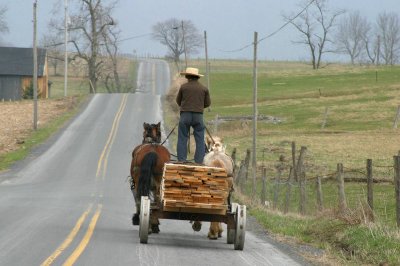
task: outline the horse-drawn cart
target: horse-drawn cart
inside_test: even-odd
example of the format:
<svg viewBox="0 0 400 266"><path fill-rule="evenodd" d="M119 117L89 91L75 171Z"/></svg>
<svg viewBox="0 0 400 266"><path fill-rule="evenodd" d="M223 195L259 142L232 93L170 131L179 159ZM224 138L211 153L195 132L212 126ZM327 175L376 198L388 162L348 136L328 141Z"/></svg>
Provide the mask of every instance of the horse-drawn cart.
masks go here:
<svg viewBox="0 0 400 266"><path fill-rule="evenodd" d="M217 222L227 224L227 244L234 244L234 250L243 250L245 238L246 216L246 206L230 202L230 195L232 183L230 177L228 177L224 168L212 167L197 165L166 163L164 167L160 191L160 195L155 195L153 200L146 196L141 196L140 212L139 235L141 243L148 243L149 228L151 221L162 219L171 219L180 220Z"/></svg>

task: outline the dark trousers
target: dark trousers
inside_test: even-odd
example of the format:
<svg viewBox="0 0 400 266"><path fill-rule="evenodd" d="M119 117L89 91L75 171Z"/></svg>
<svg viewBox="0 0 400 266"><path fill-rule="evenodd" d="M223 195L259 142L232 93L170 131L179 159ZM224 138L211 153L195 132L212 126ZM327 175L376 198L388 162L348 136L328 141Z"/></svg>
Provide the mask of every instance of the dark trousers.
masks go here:
<svg viewBox="0 0 400 266"><path fill-rule="evenodd" d="M178 161L187 161L187 143L188 145L190 127L192 127L194 131L194 135L196 147L194 158L195 162L200 164L203 163L203 159L205 155L205 148L204 133L205 127L203 119L203 113L189 112L180 112L180 119L179 123L178 132L177 153Z"/></svg>

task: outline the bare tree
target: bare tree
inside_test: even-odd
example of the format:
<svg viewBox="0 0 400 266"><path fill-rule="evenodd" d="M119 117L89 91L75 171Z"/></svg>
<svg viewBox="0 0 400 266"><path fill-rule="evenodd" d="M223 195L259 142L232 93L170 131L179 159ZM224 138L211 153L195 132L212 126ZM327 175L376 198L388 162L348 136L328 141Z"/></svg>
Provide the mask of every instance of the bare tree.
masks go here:
<svg viewBox="0 0 400 266"><path fill-rule="evenodd" d="M97 82L101 74L102 60L100 55L101 45L104 40L102 33L106 31L108 27L116 27L116 24L114 20L111 16L113 10L118 0L110 1L108 5L103 4L107 1L97 0L76 0L80 6L77 12L71 15L71 24L70 28L71 36L71 40L77 52L77 56L83 59L87 63L89 79L93 87L89 87L92 94L97 87Z"/></svg>
<svg viewBox="0 0 400 266"><path fill-rule="evenodd" d="M57 69L59 65L60 64L65 61L64 56L63 45L64 43L61 36L56 32L50 29L50 31L43 35L40 41L40 45L47 50L48 57L48 61L49 65L53 67L53 75L57 75Z"/></svg>
<svg viewBox="0 0 400 266"><path fill-rule="evenodd" d="M327 5L329 0L316 0L310 3L310 1L302 2L301 7L306 10L294 19L293 16L283 15L283 17L287 22L291 24L300 32L300 36L299 40L294 42L295 43L306 45L310 49L311 62L314 69L319 69L321 66L322 55L327 52L331 52L327 47L327 43L332 43L332 39L330 38L331 32L335 25L334 23L338 16L345 12L341 10L331 12Z"/></svg>
<svg viewBox="0 0 400 266"><path fill-rule="evenodd" d="M361 16L359 11L349 13L349 14L343 18L339 23L336 35L335 43L337 48L337 52L346 54L350 56L351 63L354 64L356 59L360 59L365 47L365 42L367 34L370 28L369 24L366 18Z"/></svg>
<svg viewBox="0 0 400 266"><path fill-rule="evenodd" d="M104 48L108 56L107 55L108 61L107 59L104 65L103 81L107 90L109 93L116 92L121 92L122 88L118 70L118 53L119 49L118 45L120 33L120 31L112 28L107 28L107 30L102 33L104 41Z"/></svg>
<svg viewBox="0 0 400 266"><path fill-rule="evenodd" d="M174 62L178 65L180 56L185 53L185 47L187 54L193 54L197 53L199 48L203 47L204 44L203 37L199 32L193 23L189 20L183 20L183 21L173 18L162 22L160 22L154 25L152 30L153 34L153 39L158 41L162 44L166 46L168 50L167 56L173 58Z"/></svg>
<svg viewBox="0 0 400 266"><path fill-rule="evenodd" d="M382 57L387 65L392 65L396 63L399 59L400 55L399 56L400 50L400 26L399 15L393 12L389 13L384 12L379 15L377 21L377 29L381 38L381 53Z"/></svg>
<svg viewBox="0 0 400 266"><path fill-rule="evenodd" d="M0 33L7 33L9 30L7 23L5 20L5 13L6 13L8 9L7 10L7 6L0 6ZM1 40L1 35L0 38Z"/></svg>
<svg viewBox="0 0 400 266"><path fill-rule="evenodd" d="M380 48L380 36L374 31L370 25L371 24L368 24L368 28L363 41L365 48L366 55L370 63L375 64L379 64Z"/></svg>

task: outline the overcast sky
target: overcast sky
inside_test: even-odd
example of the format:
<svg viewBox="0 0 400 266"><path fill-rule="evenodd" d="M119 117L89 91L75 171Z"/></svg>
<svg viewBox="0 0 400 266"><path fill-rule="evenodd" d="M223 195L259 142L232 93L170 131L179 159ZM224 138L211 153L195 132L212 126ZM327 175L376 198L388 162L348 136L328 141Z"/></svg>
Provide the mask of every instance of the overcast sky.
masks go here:
<svg viewBox="0 0 400 266"><path fill-rule="evenodd" d="M149 37L154 24L172 18L191 20L202 34L205 29L207 32L209 57L214 58L251 58L253 51L251 47L235 53L225 52L240 48L252 42L254 31L258 32L260 38L264 37L273 32L283 25L282 13L288 14L300 12L299 0L140 0L119 0L119 4L115 10L114 15L120 26L122 33L122 39L142 35L146 36L121 42L122 51L128 53L135 51L140 55L148 54L162 56L166 54L166 48ZM33 35L32 12L33 0L0 0L0 4L8 7L6 18L10 32L2 37L2 42L20 47L31 47ZM273 60L308 60L307 47L291 43L299 34L289 25L273 37L261 43L259 49L259 58ZM370 22L374 22L378 14L385 11L400 13L400 0L330 0L329 5L332 9L344 9L350 11L358 10L368 18ZM64 3L64 0L38 0L38 39L46 32L49 19L53 16L52 10L56 2ZM204 57L204 52L202 51L193 57ZM61 3L59 16L63 16L63 5Z"/></svg>

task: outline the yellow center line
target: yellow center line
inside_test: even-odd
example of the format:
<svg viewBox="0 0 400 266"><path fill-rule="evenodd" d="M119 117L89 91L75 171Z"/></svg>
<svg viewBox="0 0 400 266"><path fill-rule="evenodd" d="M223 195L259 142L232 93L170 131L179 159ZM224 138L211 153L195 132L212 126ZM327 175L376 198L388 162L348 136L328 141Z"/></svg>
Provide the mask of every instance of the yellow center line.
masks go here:
<svg viewBox="0 0 400 266"><path fill-rule="evenodd" d="M125 95L124 96L122 100L118 111L114 119L110 134L109 135L107 142L103 150L99 159L98 164L96 175L96 177L99 177L101 169L102 166L104 161L104 156L106 155L106 151L107 152L114 135L116 131L117 126L123 110L126 104L127 98L129 96ZM103 168L103 175L105 171Z"/></svg>
<svg viewBox="0 0 400 266"><path fill-rule="evenodd" d="M68 266L73 265L85 249L87 246L92 236L97 222L101 212L102 206L100 203L97 208L96 212L92 218L88 228L85 235L78 246L77 247L74 251L69 257L63 265L64 266Z"/></svg>
<svg viewBox="0 0 400 266"><path fill-rule="evenodd" d="M79 231L86 218L90 212L92 208L92 204L90 204L88 208L81 216L78 220L75 226L61 245L40 265L42 266L46 266L51 265L54 261L71 243Z"/></svg>
<svg viewBox="0 0 400 266"><path fill-rule="evenodd" d="M118 117L116 117L117 121L116 126L114 130L112 138L104 160L103 169L103 179L105 178L107 166L108 164L108 157L110 153L111 149L112 146L118 131L120 120L121 118L127 102L127 94L126 96L125 94L123 103L121 105L121 110L118 114L117 113Z"/></svg>

